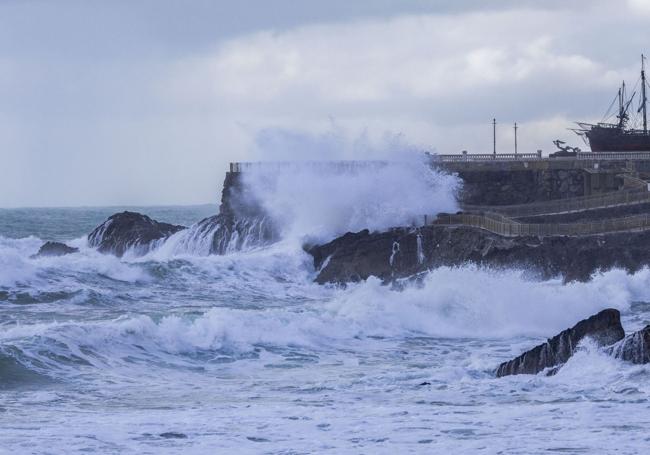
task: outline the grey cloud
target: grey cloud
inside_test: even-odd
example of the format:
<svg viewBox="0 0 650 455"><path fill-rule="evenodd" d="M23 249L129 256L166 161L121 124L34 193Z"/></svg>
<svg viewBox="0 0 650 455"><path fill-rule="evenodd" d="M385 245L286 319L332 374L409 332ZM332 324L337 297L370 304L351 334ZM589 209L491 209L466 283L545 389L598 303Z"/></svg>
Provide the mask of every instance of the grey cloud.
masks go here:
<svg viewBox="0 0 650 455"><path fill-rule="evenodd" d="M489 119L498 116L500 141L506 147L511 137L510 122L522 122L521 148L546 148L554 137L575 140L566 129L572 120L599 119L620 77L635 76L639 51L650 39L645 17L605 1L406 1L246 1L234 2L195 1L0 0L0 161L4 172L0 184L0 206L35 205L126 204L215 202L227 161L298 155L304 147L323 155L359 158L398 149L481 150L489 140ZM470 60L478 52L503 52L503 60L481 59L472 67ZM527 51L525 47L541 39L541 51Z"/></svg>

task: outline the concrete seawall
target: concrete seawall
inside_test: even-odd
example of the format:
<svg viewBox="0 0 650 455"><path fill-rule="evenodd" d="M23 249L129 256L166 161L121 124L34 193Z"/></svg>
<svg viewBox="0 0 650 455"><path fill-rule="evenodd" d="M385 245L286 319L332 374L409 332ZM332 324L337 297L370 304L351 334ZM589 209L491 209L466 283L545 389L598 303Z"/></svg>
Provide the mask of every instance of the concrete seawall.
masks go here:
<svg viewBox="0 0 650 455"><path fill-rule="evenodd" d="M630 184L629 179L650 178L650 152L627 153L623 152L611 153L591 153L583 152L574 157L545 158L540 155L528 154L523 157L479 155L427 155L430 165L445 171L457 174L465 182L464 189L460 197L462 203L476 205L505 205L520 204L602 194L622 189Z"/></svg>

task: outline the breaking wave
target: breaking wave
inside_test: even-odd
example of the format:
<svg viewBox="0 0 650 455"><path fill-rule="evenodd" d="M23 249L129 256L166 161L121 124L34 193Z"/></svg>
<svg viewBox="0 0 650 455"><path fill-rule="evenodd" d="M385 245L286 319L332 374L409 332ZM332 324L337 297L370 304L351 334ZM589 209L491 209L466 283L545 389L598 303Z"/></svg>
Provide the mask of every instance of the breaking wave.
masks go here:
<svg viewBox="0 0 650 455"><path fill-rule="evenodd" d="M0 337L3 348L20 352L19 359L23 365L41 365L35 368L38 373L92 366L99 368L127 368L130 363L164 361L183 366L198 354L236 359L264 350L287 349L325 350L336 349L366 350L378 339L405 339L410 337L492 339L549 336L606 307L614 307L626 312L633 301L650 300L650 270L644 269L633 275L617 270L596 275L591 282L564 285L559 281L531 282L519 271L491 271L470 266L455 268L442 267L429 273L422 282L408 284L400 290L388 288L373 278L344 289L310 284L307 276L298 276L296 270L305 265L298 261L289 261L280 252L265 252L199 259L192 267L183 266L175 271L199 281L210 279L217 281L223 300L214 302L216 306L198 314L183 314L121 316L114 320L58 323L46 322L24 326L6 326ZM260 284L259 293L267 299L275 294L282 304L257 306L254 300L240 299L238 304L229 304L243 284L254 295L256 282ZM142 271L157 265L145 261L127 265ZM264 275L269 267L286 268L285 273L275 272L275 277ZM215 295L214 288L208 288L205 295ZM79 265L82 269L88 265L85 258ZM249 267L257 261L259 268Z"/></svg>
<svg viewBox="0 0 650 455"><path fill-rule="evenodd" d="M434 170L420 163L387 163L378 162L360 166L340 166L317 163L297 163L284 167L254 167L243 173L243 180L262 208L279 228L284 238L324 242L344 233L366 229L379 231L398 226L418 225L422 223L423 215L457 211L456 193L461 182L457 177Z"/></svg>

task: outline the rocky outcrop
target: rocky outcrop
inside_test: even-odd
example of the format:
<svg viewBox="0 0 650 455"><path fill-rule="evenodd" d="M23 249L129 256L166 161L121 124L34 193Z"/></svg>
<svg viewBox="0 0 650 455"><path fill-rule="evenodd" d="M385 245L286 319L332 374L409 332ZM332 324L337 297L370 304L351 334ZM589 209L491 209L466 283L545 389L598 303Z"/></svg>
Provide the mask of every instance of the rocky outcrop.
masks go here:
<svg viewBox="0 0 650 455"><path fill-rule="evenodd" d="M202 220L189 228L182 241L188 245L187 251L192 251L192 245L200 247L192 252L199 254L225 254L271 243L278 239L279 235L273 224L266 216L252 216L240 218L226 212Z"/></svg>
<svg viewBox="0 0 650 455"><path fill-rule="evenodd" d="M159 241L168 237L177 232L186 228L182 226L158 222L143 214L126 211L111 216L88 235L88 242L89 246L96 248L101 252L114 254L119 257L123 256L126 251L130 250L137 255L145 254Z"/></svg>
<svg viewBox="0 0 650 455"><path fill-rule="evenodd" d="M619 359L637 364L641 364L650 363L650 324L643 329L630 335L629 335L619 342L607 349L606 352Z"/></svg>
<svg viewBox="0 0 650 455"><path fill-rule="evenodd" d="M136 255L143 255L162 243L174 233L187 229L184 233L175 237L175 252L200 255L229 253L271 243L279 239L279 232L243 180L241 173L228 172L225 178L219 214L203 219L189 228L159 222L139 213L125 212L113 215L89 234L88 239L89 245L104 253L111 253L121 257L127 250Z"/></svg>
<svg viewBox="0 0 650 455"><path fill-rule="evenodd" d="M34 258L52 256L61 256L69 254L78 252L80 249L72 247L60 242L48 241L40 247L39 251L31 257Z"/></svg>
<svg viewBox="0 0 650 455"><path fill-rule="evenodd" d="M625 334L621 324L619 311L614 309L606 309L587 319L580 321L573 327L564 331L552 338L548 339L546 343L539 345L514 359L503 363L496 369L496 377L520 374L536 374L546 369L562 365L572 356L581 340L587 337L591 338L598 346L609 346L624 338Z"/></svg>
<svg viewBox="0 0 650 455"><path fill-rule="evenodd" d="M316 279L318 283L337 283L354 282L375 276L386 282L415 275L440 266L457 266L469 263L495 268L518 268L527 270L532 274L544 279L561 276L566 281L588 281L594 272L618 268L634 272L650 264L650 231L576 237L529 237L507 238L477 228L456 226L429 226L417 228L398 228L379 233L372 233L367 230L346 234L326 244L305 247L314 259L314 266L319 272Z"/></svg>
<svg viewBox="0 0 650 455"><path fill-rule="evenodd" d="M187 237L188 241L205 243L209 254L225 254L275 242L279 239L279 230L268 216L260 203L251 190L245 183L242 173L228 172L225 177L219 214L202 220L191 227Z"/></svg>

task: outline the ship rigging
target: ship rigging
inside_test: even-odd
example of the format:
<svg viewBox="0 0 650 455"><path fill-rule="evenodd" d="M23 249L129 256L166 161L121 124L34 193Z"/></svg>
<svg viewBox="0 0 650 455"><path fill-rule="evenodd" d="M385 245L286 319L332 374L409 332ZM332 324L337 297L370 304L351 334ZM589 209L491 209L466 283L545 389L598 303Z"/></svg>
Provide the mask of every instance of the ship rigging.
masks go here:
<svg viewBox="0 0 650 455"><path fill-rule="evenodd" d="M579 128L573 130L587 141L592 152L642 151L650 151L650 136L647 123L647 88L649 88L645 72L645 58L642 54L641 59L640 92L639 106L635 114L641 114L641 125L632 125L630 113L630 107L636 95L634 88L632 94L628 99L625 81L620 87L602 122L595 124L577 122ZM611 117L610 113L617 102L618 106L616 117L616 122L607 122Z"/></svg>

